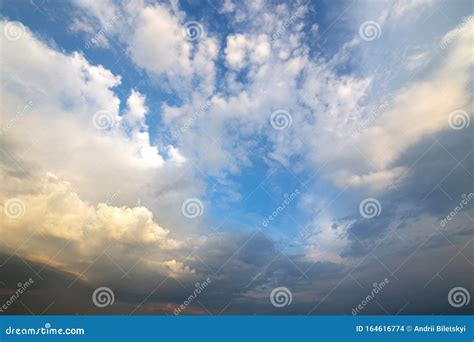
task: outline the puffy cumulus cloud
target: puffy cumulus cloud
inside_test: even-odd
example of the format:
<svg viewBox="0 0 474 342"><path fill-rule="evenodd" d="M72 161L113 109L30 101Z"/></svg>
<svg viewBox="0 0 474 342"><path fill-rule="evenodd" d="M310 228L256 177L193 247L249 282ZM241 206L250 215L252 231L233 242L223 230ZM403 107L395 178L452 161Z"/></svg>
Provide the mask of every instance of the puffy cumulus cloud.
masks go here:
<svg viewBox="0 0 474 342"><path fill-rule="evenodd" d="M327 156L334 156L334 150L331 146L339 147L353 118L359 116L365 109L363 102L372 84L371 77L358 77L339 73L334 61L321 58L311 58L303 32L304 24L297 20L303 20L308 11L304 5L296 4L293 8L283 5L271 10L265 7L248 9L244 3L243 6L252 16L244 24L246 33L228 35L223 53L229 68L225 74L225 90L213 95L210 100L211 106L193 124L193 128L180 137L180 146L188 155L192 155L204 165L214 170L234 171L237 165L250 165L249 149L242 146L255 146L260 139L269 139L272 143L268 156L287 165L292 155L303 154L317 164L323 164ZM179 107L164 106L165 118L170 120L172 130L183 126L189 114L198 110L207 99L202 97ZM269 121L271 113L280 109L288 111L291 115L293 126L281 134L270 128ZM354 185L360 186L368 184L374 178L378 187L385 184L383 180L388 179L390 174L400 174L398 169L393 171L378 170L368 177L363 174L352 175ZM277 31L278 39L268 40ZM297 18L289 23L290 14ZM340 158L340 167L347 162ZM359 161L361 169L368 166ZM213 153L202 153L212 148ZM336 176L337 185L342 184ZM343 170L332 172L337 175Z"/></svg>
<svg viewBox="0 0 474 342"><path fill-rule="evenodd" d="M148 109L145 104L145 96L137 91L133 90L131 94L127 100L127 105L128 109L126 113L125 113L123 117L132 127L136 127L138 125L142 127L145 126L145 116L148 111Z"/></svg>
<svg viewBox="0 0 474 342"><path fill-rule="evenodd" d="M153 219L151 213L145 208L113 208L103 204L99 204L96 217L98 222L91 224L95 228L101 228L106 233L106 237L113 241L125 243L134 239L140 242L147 243L156 242L165 237L168 232L153 223ZM171 242L171 245L176 245L176 242Z"/></svg>
<svg viewBox="0 0 474 342"><path fill-rule="evenodd" d="M119 99L114 94L111 88L120 84L120 77L114 75L108 70L101 66L91 66L82 54L74 53L69 56L48 47L27 31L23 39L16 41L9 41L3 36L1 37L4 48L2 52L2 75L7 82L2 83L3 88L9 87L10 96L2 95L2 101L8 106L19 105L26 101L32 101L36 106L47 105L50 98L56 98L56 103L50 105L51 112L49 116L58 116L63 111L67 112L68 108L74 108L77 112L76 116L90 116L100 109L108 112L112 120L118 120ZM11 119L15 112L5 110L3 116L5 120ZM2 28L6 26L7 21L1 21ZM58 76L61 76L61 82L58 81Z"/></svg>
<svg viewBox="0 0 474 342"><path fill-rule="evenodd" d="M246 47L247 41L244 35L240 34L227 37L227 46L225 51L227 63L232 67L239 68L243 67L245 56L246 58Z"/></svg>
<svg viewBox="0 0 474 342"><path fill-rule="evenodd" d="M79 53L65 54L45 45L27 29L22 40L11 42L1 35L2 54L1 115L2 120L0 177L2 181L1 201L2 205L1 229L3 250L12 253L16 250L19 255L80 274L84 268L106 253L119 265L137 265L141 276L152 270L164 276L191 277L195 272L184 263L183 254L188 252L185 242L170 237L170 231L154 221L155 214L162 213L165 224L185 230L189 228L180 214L180 200L198 191L193 183L180 181L185 160L177 147L152 145L145 120L148 110L145 96L132 89L122 114L119 109L120 101L112 89L120 83L120 78L101 66L93 66ZM9 218L4 207L10 198L19 198L25 206L24 216L18 219ZM106 277L99 272L82 274L88 279ZM108 276L115 276L118 270L109 270ZM171 206L176 214L166 214ZM2 21L0 27L2 31L7 22Z"/></svg>
<svg viewBox="0 0 474 342"><path fill-rule="evenodd" d="M222 5L222 6L220 10L221 13L230 13L234 11L235 10L235 6L231 0L225 0L225 1Z"/></svg>
<svg viewBox="0 0 474 342"><path fill-rule="evenodd" d="M260 138L285 139L276 135L269 123L271 113L276 110L283 109L290 111L294 121L300 121L304 115L297 105L297 81L302 71L308 63L308 51L297 47L303 36L298 25L290 26L277 42L270 42L270 35L278 30L288 15L288 12L280 11L274 14L263 7L249 10L255 17L255 22L248 19L244 24L252 27L246 27L245 34L228 35L223 53L227 65L232 67L224 69L223 86L210 96L195 93L192 100L179 106L163 105L165 122L169 124L172 136L178 137L178 145L185 155L191 157L213 174L221 176L228 172L235 174L240 172L243 166L252 166L250 151L258 146ZM284 154L277 151L281 148L291 149L292 143L286 145L276 143L274 157L284 159ZM278 52L283 49L290 52L284 59L280 58ZM291 40L292 44L285 44Z"/></svg>
<svg viewBox="0 0 474 342"><path fill-rule="evenodd" d="M145 166L154 167L162 167L164 164L164 160L159 151L157 146L150 145L150 138L148 130L148 126L145 122L145 117L148 112L148 109L145 104L146 99L144 95L134 90L133 89L127 100L127 110L120 118L122 122L122 126L123 130L129 137L129 141L135 145L136 153L142 160ZM119 134L123 131L119 130ZM171 148L172 146L167 147Z"/></svg>
<svg viewBox="0 0 474 342"><path fill-rule="evenodd" d="M335 162L328 169L328 177L341 187L349 186L379 191L404 174L403 167L392 168L390 164L421 137L445 127L444 115L460 104L459 98L465 98L465 79L453 80L458 75L466 75L469 58L458 64L455 60L463 57L447 56L460 72L452 73L437 70L429 79L413 82L402 89L395 89L388 100L389 105L380 116L370 120L362 132L349 139L349 132L355 132L377 104L373 99L374 76L369 74L364 77L340 73L338 69L354 49L363 49L360 38L345 45L346 57L337 56L327 60L321 57L310 58L309 47L305 40L303 20L309 11L306 5L297 3L292 6L281 4L274 8L261 4L241 3L231 13L237 18L239 10L248 13L248 17L237 21L242 33L228 35L223 53L229 69L225 74L225 91L202 94L195 92L192 99L179 107L163 105L164 117L169 123L171 131L182 130L196 113L209 101L213 104L191 121L192 128L179 135L179 144L185 153L217 172L222 169L234 172L238 164L249 165L249 157L242 145L235 143L252 136L269 138L274 144L269 156L287 165L291 155L301 153L318 166L323 165L330 159ZM276 109L284 109L292 113L293 131L279 136L264 130L270 114ZM183 21L183 15L175 7L133 6L136 10L167 18L171 12L175 22ZM435 96L436 84L448 85L447 77L459 86L449 90L449 102ZM394 15L395 8L376 14L381 24ZM133 48L134 53L147 53L155 44ZM209 39L204 39L194 48L208 50ZM216 70L213 65L204 63L193 70ZM159 30L144 20L135 26L149 27L152 33ZM197 54L192 58L187 52L179 54L193 63L201 55ZM405 12L418 7L417 3L404 4ZM465 38L454 46L469 46ZM436 107L436 116L427 115ZM402 132L407 138L398 142ZM431 98L441 101L438 107ZM249 139L248 145L255 144L255 140ZM278 37L270 42L276 31ZM158 71L147 68L152 74ZM202 153L211 149L214 153ZM156 68L161 64L153 62ZM219 51L215 46L211 51ZM138 35L140 39L147 35Z"/></svg>
<svg viewBox="0 0 474 342"><path fill-rule="evenodd" d="M215 277L208 298L212 308L225 307L232 294L237 300L232 312L247 312L256 297L260 306L255 312L273 312L264 306L270 289L284 282L294 290L295 313L314 310L312 303L324 301L330 291L357 273L351 266L379 244L385 249L379 255L385 264L403 265L399 257L415 246L409 243L397 243L398 230L416 242L425 242L436 217L415 205L420 198L416 186L429 163L420 163L425 169L407 170L417 158L406 158L429 134L438 134L447 128L450 111L469 108L469 72L472 66L470 29L450 32L448 48L436 57L418 46L398 70L379 56L389 39L368 45L358 36L361 15L354 19L353 36L335 53L315 49L308 32L322 36L325 28L306 24L310 3L272 4L259 1L226 2L222 8L233 32L218 39L206 29L214 26L201 22L204 30L199 41L187 42L182 25L189 19L175 1L165 4L135 0L121 2L76 0L82 17L73 26L82 31L89 21L97 28L108 26L107 37L123 44L131 61L157 82L152 84L165 92L172 88L179 99L162 104L159 132L171 136L172 146L159 136L151 143L147 117L154 108L146 105L148 93L131 90L123 106L113 90L122 80L104 67L91 65L80 53L64 54L44 44L27 31L23 40L3 43L2 76L2 143L5 159L2 163L2 203L13 196L25 200L26 213L19 221L3 217L6 237L2 248L11 252L20 244L23 256L81 274L95 284L107 278L120 289L119 295L138 301L179 301L189 293L169 289L209 275ZM334 210L316 211L310 200L304 207L312 234L287 256L280 252L278 244L262 232L227 232L210 237L199 233L207 221L183 219L180 206L186 198L203 196L205 181L211 179L213 186L225 188L219 193L237 200L243 197L233 192L238 174L259 159L271 169L276 160L295 173L303 170L312 175L318 171L317 181L342 194L349 187L353 188L334 202ZM383 204L383 216L372 221L361 219L357 206L369 191ZM371 13L369 17L380 21L384 35L406 36L395 29L393 8ZM282 109L290 114L292 124L283 131L274 129L270 123L271 113ZM332 204L331 191L319 191L310 181L304 185L324 207ZM416 73L396 84L379 84L382 74L390 78L402 70ZM464 220L447 252L456 250L463 235L470 233ZM344 312L342 301L334 300L321 312ZM360 276L375 282L387 271L375 260L381 271ZM95 127L93 118L95 113L105 114L107 127ZM177 278L179 282L154 292L167 276ZM401 191L381 191L396 180ZM106 25L120 12L123 19L119 25ZM135 282L120 280L129 270ZM21 238L30 233L32 238L22 247ZM370 63L376 59L384 62L372 70ZM407 22L406 32L421 31ZM120 195L107 202L104 198L120 191ZM427 267L435 274L437 261ZM206 180L196 177L197 168ZM404 15L417 6L407 6ZM33 145L23 138L31 135ZM59 249L69 246L67 255ZM187 240L175 238L186 233Z"/></svg>
<svg viewBox="0 0 474 342"><path fill-rule="evenodd" d="M130 40L129 51L133 60L142 67L150 71L159 75L165 73L172 77L176 75L190 76L192 72L190 57L192 47L191 43L187 42L183 31L183 27L180 21L179 13L172 13L168 7L158 4L137 9L136 27L134 26L130 36ZM151 40L155 44L150 44Z"/></svg>
<svg viewBox="0 0 474 342"><path fill-rule="evenodd" d="M184 158L176 146L152 145L145 120L148 110L145 96L132 89L122 114L119 110L120 99L113 93L113 87L120 85L120 78L101 66L93 66L79 53L67 55L50 48L27 31L23 39L13 42L1 37L4 48L2 55L2 95L2 139L14 159L21 159L46 172L50 171L72 183L86 200L100 201L106 193L114 193L118 188L122 190L121 204L133 206L140 198L145 205L147 198L157 199L150 191L150 184L154 185L154 191L175 183L177 189L182 186L190 191L193 186L185 182L178 183L178 168L184 175L187 171L182 169ZM164 199L156 203L165 205L169 203ZM162 195L167 196L166 190Z"/></svg>
<svg viewBox="0 0 474 342"><path fill-rule="evenodd" d="M225 49L226 62L233 68L238 69L243 68L249 61L253 64L263 64L269 57L271 52L270 47L270 40L268 36L264 34L261 34L255 37L247 37L241 34L229 35L227 38L227 45Z"/></svg>
<svg viewBox="0 0 474 342"><path fill-rule="evenodd" d="M303 3L271 5L263 3L246 2L231 4L225 5L227 16L234 18L229 24L237 33L228 34L221 52L226 64L222 70L223 83L219 90L211 93L194 92L191 100L179 106L165 104L162 109L164 119L182 154L213 175L225 178L227 173L238 174L243 167L252 166L255 148L265 154L265 160L276 160L291 168L296 166L289 161L296 155L302 156L308 168L321 168L321 174L342 189L349 187L362 192L378 193L393 183L403 181L407 175L407 165L395 165L398 159L425 136L447 128L449 113L458 108L466 108L468 72L472 60L467 54L471 41L467 31L454 29L457 39L453 39L447 54L439 59L426 57L434 53L422 52L423 61L413 68L413 61L419 59L420 50L416 48L416 55L407 57L406 69L422 71L401 87L396 85L387 90L383 97L379 96L380 69L391 76L398 70L387 64L378 69L362 64L363 72L357 72L357 63L352 59L374 53L357 34L362 16L357 10L352 20L354 36L341 46L340 51L331 57L312 53L305 30L309 7ZM414 1L403 3L398 7L381 4L370 12L370 17L379 22L385 35L390 34L390 25L397 25L397 13L401 11L405 14L421 7L428 8L429 2ZM269 121L271 113L280 109L289 111L293 124L282 133L271 128ZM325 251L333 261L342 248L336 240L342 236L328 229L327 236L335 241L335 253ZM173 13L178 22L183 20L178 10L172 6L166 10ZM342 72L343 68L348 61L355 64L354 72ZM137 6L137 11L159 11L152 6ZM199 41L197 49L207 46L208 39ZM270 142L269 147L260 145L262 140ZM408 30L416 30L410 20ZM376 58L384 60L376 54L369 62Z"/></svg>
<svg viewBox="0 0 474 342"><path fill-rule="evenodd" d="M135 246L154 244L160 251L175 250L183 246L183 242L168 238L169 231L154 223L152 213L144 207L116 207L112 205L114 198L110 198L106 203L98 203L95 207L84 201L74 192L70 183L61 180L50 173L42 177L38 177L33 189L24 188L16 190L21 194L20 199L24 205L24 216L20 219L3 216L2 234L6 237L4 241L7 245L19 246L22 239L32 233L42 236L48 236L67 241L72 241L83 255L89 257L106 249L106 244L137 245ZM6 204L9 198L2 194L2 203ZM9 176L2 172L2 178L10 182ZM26 253L37 254L42 250L31 251ZM71 254L71 260L76 259ZM118 192L115 197L121 196ZM3 208L5 212L9 208ZM47 251L53 253L53 250Z"/></svg>
<svg viewBox="0 0 474 342"><path fill-rule="evenodd" d="M104 203L99 203L95 206L82 200L69 183L59 179L53 173L42 176L38 175L34 183L28 186L28 182L20 182L24 186L15 188L15 193L1 195L2 211L1 228L3 251L17 254L28 259L58 268L74 274L80 274L89 281L89 272L83 272L84 265L91 265L101 256L107 255L121 265L138 264L143 272L157 272L164 276L171 276L186 279L194 276L195 271L176 259L180 253L187 248L185 242L171 238L168 230L156 224L152 213L144 207L118 207L113 204L121 193L114 194ZM10 210L8 200L11 195L17 196L23 208L23 215L19 217L12 217L4 214ZM1 178L9 184L15 182L15 178L2 170ZM111 269L103 278L119 271Z"/></svg>
<svg viewBox="0 0 474 342"><path fill-rule="evenodd" d="M126 46L129 56L137 66L147 71L150 76L164 82L157 82L156 84L171 89L184 98L191 96L191 92L199 91L209 95L214 90L216 69L215 64L219 49L217 39L208 35L205 23L199 23L199 38L195 44L187 39L185 23L190 20L179 8L178 4L174 2L167 4L156 3L152 4L139 0L131 0L119 2L110 2L103 6L87 0L75 0L76 5L83 10L84 21L98 22L106 26L113 19L114 13L120 13L120 17L127 18L121 21L119 25L113 25L107 33L118 39Z"/></svg>
<svg viewBox="0 0 474 342"><path fill-rule="evenodd" d="M320 134L312 140L316 149L320 146L332 146L324 151L315 150L313 157L321 163L328 160L335 150L339 151L335 163L339 169L332 169L337 184L342 185L359 186L363 184L381 190L403 174L403 167L392 167L393 163L406 151L424 137L449 127L449 114L457 109L467 109L469 105L469 70L473 64L470 48L472 44L472 36L469 31L455 28L456 38L446 55L438 63L423 79L414 81L394 92L389 103L382 112L372 116L368 115L368 125L357 134L349 135L348 133L357 131L364 118L359 115L367 112L367 106L358 105L364 92L357 92L358 87L350 86L350 93L346 93L343 88L338 90L353 100L349 102L354 112L336 110L334 118L325 119L323 125L316 125ZM470 23L470 31L474 27ZM352 113L357 119L351 118ZM355 97L350 95L359 93Z"/></svg>

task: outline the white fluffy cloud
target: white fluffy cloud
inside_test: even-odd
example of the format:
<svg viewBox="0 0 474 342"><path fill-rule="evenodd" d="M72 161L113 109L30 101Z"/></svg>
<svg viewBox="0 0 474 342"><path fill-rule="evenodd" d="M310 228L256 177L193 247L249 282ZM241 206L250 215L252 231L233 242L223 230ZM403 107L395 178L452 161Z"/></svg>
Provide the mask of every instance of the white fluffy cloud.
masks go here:
<svg viewBox="0 0 474 342"><path fill-rule="evenodd" d="M367 115L367 107L358 104L368 90L368 82L361 87L361 83L353 80L345 87L339 83L336 91L329 92L332 96L336 93L348 102L345 108L335 99L331 99L330 103L334 105L334 112L328 106L331 116L323 116L315 128L320 133L309 140L313 147L313 158L319 163L335 159L336 168L331 168L333 178L340 187L347 185L360 187L362 185L380 191L403 174L403 167L393 167L392 163L412 146L428 135L449 127L449 114L458 109L468 110L469 104L469 71L473 62L470 50L472 43L472 22L469 29L464 30L454 29L457 34L445 57L438 61L439 65L423 79L414 81L389 95L389 103L382 112L366 119L361 115ZM315 89L316 99L320 95L313 84L309 89ZM365 121L367 125L360 129L360 123ZM358 134L350 135L358 129ZM337 151L337 158L332 157ZM314 106L320 101L315 100Z"/></svg>
<svg viewBox="0 0 474 342"><path fill-rule="evenodd" d="M107 33L120 41L125 45L130 57L137 66L143 69L153 78L157 78L157 85L166 81L166 86L174 90L178 96L188 98L192 92L201 92L208 95L214 90L215 82L215 63L218 53L218 47L217 40L207 34L205 24L200 22L198 44L188 41L186 34L186 24L189 20L174 1L168 5L159 3L151 4L138 0L110 3L106 7L87 0L75 0L76 4L84 10L85 21L98 22L105 26L111 21L115 13L119 13L121 18L118 24L110 28ZM197 84L198 88L190 86L193 83Z"/></svg>
<svg viewBox="0 0 474 342"><path fill-rule="evenodd" d="M379 117L369 120L363 131L349 138L377 103L370 103L374 85L372 75L339 74L338 69L353 50L366 48L358 37L345 45L343 51L332 59L310 58L303 31L304 24L297 21L309 13L305 5L297 6L292 11L285 5L278 6L273 13L262 5L256 6L243 4L250 17L244 23L252 33L228 34L222 53L227 65L225 92L201 92L199 86L194 92L191 100L179 107L163 106L164 116L172 132L188 126L189 117L198 112L198 117L191 122L192 128L180 135L180 147L184 153L217 173L221 170L236 171L238 165L249 165L248 154L237 141L255 143L249 136L267 136L274 144L269 156L286 164L292 154L303 154L317 167L333 161L327 171L328 177L340 187L350 186L375 191L382 189L404 174L404 168L390 166L400 155L424 136L446 127L448 113L467 104L462 102L466 97L466 75L471 60L462 56L469 43L467 36L460 36L458 43L452 44L447 65L430 74L426 80L416 80L399 89L394 89L388 99L389 105ZM137 25L141 33L128 33L133 49L132 59L153 74L160 74L166 62L158 63L152 57L159 52L152 50L162 45L145 43L133 45L135 40L151 41L150 36L159 36L160 28L154 26L169 23L172 32L177 32L185 16L175 7L147 6L140 3L134 9L138 16L147 15L163 20L141 20ZM201 75L201 85L206 84L205 89L212 90L213 78L205 75L214 75L216 67L214 63L218 50L215 41L205 35L195 48L176 34L166 37L174 42L167 47L168 57L178 55L169 73L173 74L176 67L181 75ZM266 131L269 115L278 108L291 112L293 123L292 129L277 137L274 131ZM378 14L380 23L387 25L396 18L397 11L408 12L429 2L411 1ZM447 97L436 96L437 88L455 84L444 92ZM246 81L241 82L234 71L244 72ZM275 32L281 32L274 42L268 38ZM205 55L201 51L207 51L207 61L195 62ZM229 126L238 127L237 133L229 133ZM210 97L211 106L200 111ZM290 14L297 18L288 25ZM193 57L191 49L197 49ZM408 56L410 61L417 56Z"/></svg>
<svg viewBox="0 0 474 342"><path fill-rule="evenodd" d="M93 66L80 54L66 55L47 46L27 31L22 40L8 41L2 35L2 77L2 123L3 139L14 148L14 157L23 159L46 172L51 172L71 182L87 200L100 201L106 193L113 193L121 188L123 204L133 205L140 197L144 203L151 195L147 189L151 183L158 189L176 181L178 176L173 170L182 165L182 158L175 164L179 150L171 146L160 146L151 144L145 117L148 113L145 96L133 90L128 99L124 113L119 112L120 101L112 89L120 83L120 78L101 66ZM28 104L28 110L18 111Z"/></svg>
<svg viewBox="0 0 474 342"><path fill-rule="evenodd" d="M19 199L24 203L24 215L20 218L2 217L2 235L6 238L2 240L8 245L19 246L26 237L33 233L42 236L54 237L66 241L72 241L83 256L88 257L94 256L106 249L107 245L119 244L128 245L153 245L161 251L173 250L182 247L183 243L168 237L169 231L161 227L154 222L152 213L144 207L131 208L114 206L114 202L120 197L120 191L113 195L106 201L95 206L81 200L77 193L73 191L71 184L58 179L55 175L49 173L43 176L38 175L33 188L25 186L21 189L16 188L21 194ZM27 254L35 255L42 252L39 250L30 250ZM3 172L2 176L8 181L15 181ZM8 203L8 198L2 193L2 203ZM54 254L55 250L49 249L43 253L50 253L50 257ZM70 260L75 260L72 254ZM8 212L8 208L1 208Z"/></svg>
<svg viewBox="0 0 474 342"><path fill-rule="evenodd" d="M263 64L269 57L271 52L270 49L270 40L267 35L263 34L253 37L247 37L241 34L231 35L227 37L227 45L225 50L226 60L230 67L237 69L243 68L249 61L253 64Z"/></svg>
<svg viewBox="0 0 474 342"><path fill-rule="evenodd" d="M149 110L146 95L131 89L124 110L120 111L120 100L113 90L122 80L102 66L93 66L79 53L67 55L45 45L29 32L19 42L3 41L2 64L2 125L5 129L2 138L15 158L19 155L26 165L33 165L36 175L52 172L62 181L66 179L74 212L90 212L95 219L93 226L106 237L124 244L133 236L143 243L154 243L167 250L182 245L171 237L175 230L186 229L195 225L180 218L179 205L183 199L202 193L202 184L194 176L193 166L202 169L206 175L216 176L226 184L228 174L237 174L251 164L256 150L264 152L264 161L277 160L292 169L290 157L299 155L307 170L322 169L322 175L341 188L348 186L375 193L405 174L405 166L393 165L401 155L427 135L447 127L449 113L456 109L467 108L469 71L472 66L472 22L467 30L455 29L445 56L432 61L423 54L423 63L412 63L406 68L427 70L424 74L401 87L390 89L388 98L377 98L373 73L342 72L345 63L362 50L372 52L357 36L358 30L333 58L312 51L304 22L307 6L296 4L292 10L285 3L269 10L264 2L233 3L227 0L222 9L239 27L238 33L229 33L222 41L208 31L206 23L201 21L203 30L197 43L186 40L183 24L189 19L173 0L170 4L152 4L144 1L104 2L75 0L85 16L73 24L78 29L90 20L99 29L121 12L121 22L108 29L107 35L123 44L131 61L155 81L156 87L174 90L179 104L163 103L161 108L153 108L153 114L161 113L163 129L176 139L174 146L161 141L151 142L146 120ZM308 249L313 259L340 262L339 253L348 244L343 232L332 229L330 220L323 217L315 244L325 247L318 250ZM291 113L292 126L281 132L273 129L269 122L271 114L278 109ZM80 240L79 223L70 221L56 232L60 236ZM109 129L99 130L93 124L94 113L104 111L112 123ZM150 264L167 262L170 268L188 270L182 260L165 258L161 256ZM120 189L121 195L116 205L103 204L103 197ZM397 13L404 13L428 1L411 1L399 8ZM388 25L393 11L375 15L381 24ZM370 119L370 113L380 103L386 103L383 112ZM15 114L30 101L32 109L24 115ZM133 229L127 232L121 222L127 222ZM23 137L27 134L35 143L30 145ZM223 76L216 83L216 75L220 70ZM138 201L148 208L134 207ZM32 198L33 208L40 202ZM269 144L262 149L262 140ZM64 215L65 209L57 208Z"/></svg>
<svg viewBox="0 0 474 342"><path fill-rule="evenodd" d="M166 213L170 205L175 207L175 213L163 215L162 220L174 227L185 229L186 224L180 225L180 206L175 204L196 190L194 184L179 181L185 161L178 148L171 146L156 146L151 144L145 119L148 112L144 95L132 89L123 114L119 110L120 101L112 89L120 83L120 78L101 66L93 66L79 53L67 55L46 45L27 30L21 40L11 41L1 35L2 54L1 111L1 130L2 159L0 166L2 215L0 224L3 248L11 252L17 247L19 255L73 272L82 272L83 263L91 263L106 251L119 264L136 263L162 274L183 277L192 276L195 272L183 263L181 249L186 250L186 242L169 236L173 233L156 222L156 212ZM24 204L25 212L21 218L10 218L6 215L8 199L17 198ZM70 244L67 253L57 254L66 244ZM0 27L2 32L7 22L2 20ZM103 121L98 121L96 113L101 113Z"/></svg>
<svg viewBox="0 0 474 342"><path fill-rule="evenodd" d="M151 72L158 74L166 74L172 77L176 75L190 76L192 72L190 57L192 47L191 43L187 42L183 31L183 27L176 16L171 13L169 9L164 6L158 4L153 6L148 6L141 8L137 8L136 26L132 28L129 45L128 49L133 59L137 64Z"/></svg>

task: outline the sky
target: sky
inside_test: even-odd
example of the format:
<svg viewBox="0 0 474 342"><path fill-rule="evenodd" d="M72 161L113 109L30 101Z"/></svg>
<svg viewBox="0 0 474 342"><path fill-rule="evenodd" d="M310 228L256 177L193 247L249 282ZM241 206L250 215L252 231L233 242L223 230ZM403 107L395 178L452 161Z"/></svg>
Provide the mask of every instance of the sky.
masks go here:
<svg viewBox="0 0 474 342"><path fill-rule="evenodd" d="M467 0L325 1L248 1L42 0L0 1L0 297L1 313L22 314L280 315L433 314L462 314L473 313L474 261L473 48L473 3Z"/></svg>

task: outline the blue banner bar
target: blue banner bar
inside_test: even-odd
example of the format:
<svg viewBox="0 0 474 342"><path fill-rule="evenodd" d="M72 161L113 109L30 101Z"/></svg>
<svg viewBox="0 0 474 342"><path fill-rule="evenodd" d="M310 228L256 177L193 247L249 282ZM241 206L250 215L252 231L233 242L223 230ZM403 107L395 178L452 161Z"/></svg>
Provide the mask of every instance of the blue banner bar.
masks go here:
<svg viewBox="0 0 474 342"><path fill-rule="evenodd" d="M307 341L342 341L346 342L363 341L473 341L473 316L467 316L221 316L217 317L204 316L24 316L0 316L0 341L100 341L207 341L235 341L252 342L269 341L273 342L284 341L292 342Z"/></svg>

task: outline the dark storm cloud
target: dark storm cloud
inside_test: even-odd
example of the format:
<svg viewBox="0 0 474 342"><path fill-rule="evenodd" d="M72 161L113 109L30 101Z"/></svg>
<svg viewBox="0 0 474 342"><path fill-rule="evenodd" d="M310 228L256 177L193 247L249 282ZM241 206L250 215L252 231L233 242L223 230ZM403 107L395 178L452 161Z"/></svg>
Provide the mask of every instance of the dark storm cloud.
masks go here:
<svg viewBox="0 0 474 342"><path fill-rule="evenodd" d="M354 245L349 248L354 251L364 252L363 242L372 240L388 229L390 224L396 229L406 228L407 220L415 218L422 214L430 214L440 219L450 212L464 198L461 196L474 192L474 185L473 181L474 167L472 156L473 141L472 137L473 129L466 129L459 131L448 129L435 136L428 136L415 146L407 151L393 166L411 166L397 184L377 199L382 203L382 211L381 215L372 219L359 218L351 227L349 237L354 241ZM463 210L470 213L474 203L470 202ZM345 255L352 255L347 251Z"/></svg>

